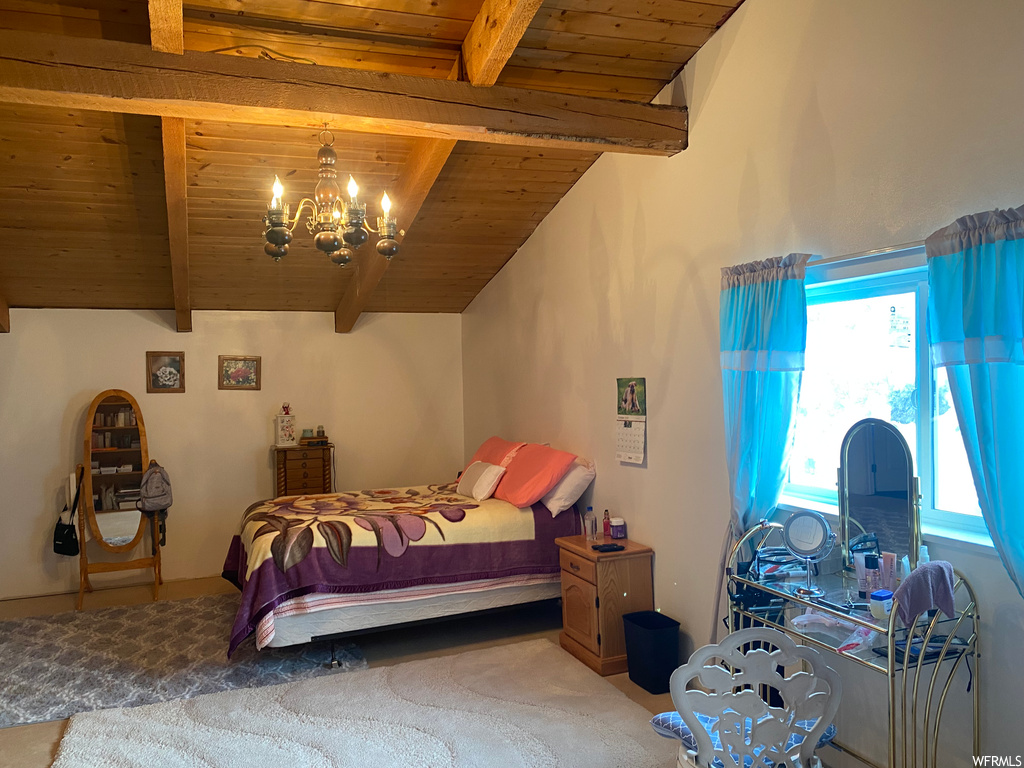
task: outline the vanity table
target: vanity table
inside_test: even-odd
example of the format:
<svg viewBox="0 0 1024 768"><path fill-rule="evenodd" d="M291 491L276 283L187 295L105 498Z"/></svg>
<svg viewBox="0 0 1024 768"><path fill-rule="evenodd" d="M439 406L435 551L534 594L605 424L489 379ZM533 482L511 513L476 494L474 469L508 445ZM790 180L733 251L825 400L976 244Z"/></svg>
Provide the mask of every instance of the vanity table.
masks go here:
<svg viewBox="0 0 1024 768"><path fill-rule="evenodd" d="M979 617L974 591L961 574L956 573L954 592L957 609L952 619L937 611L934 617L924 614L912 629L902 628L895 605L886 619L877 619L866 610L848 607L850 603L865 603L858 595L857 580L845 572L818 575L814 581L824 594L817 596L800 595L806 577L802 571L787 578L753 576L738 556L781 544L782 524L764 522L747 532L733 549L727 573L730 602L729 617L731 630L752 626L768 626L781 631L803 643L847 658L868 674L881 674L888 679L888 767L905 766L928 768L945 764L938 754L940 725L948 694L971 695L973 754L981 754L979 739ZM793 620L810 609L825 619L838 619L856 628L864 628L879 633L869 647L856 652L839 652L838 647L853 629L816 630ZM954 672L968 661L974 679L971 694L963 694L960 683L954 684ZM872 766L882 767L836 739L836 746ZM903 648L927 648L925 655L912 651L905 665Z"/></svg>

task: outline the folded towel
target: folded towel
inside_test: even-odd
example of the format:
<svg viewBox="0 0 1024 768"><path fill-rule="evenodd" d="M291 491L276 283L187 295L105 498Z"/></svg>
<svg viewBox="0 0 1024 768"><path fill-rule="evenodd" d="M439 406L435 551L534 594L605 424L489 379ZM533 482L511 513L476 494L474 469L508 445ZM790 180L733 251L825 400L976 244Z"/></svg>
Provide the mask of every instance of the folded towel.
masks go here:
<svg viewBox="0 0 1024 768"><path fill-rule="evenodd" d="M905 626L910 627L917 618L926 611L937 608L950 618L955 615L954 594L954 577L952 565L946 561L933 561L920 565L905 578L895 592L894 597L897 602L899 616Z"/></svg>

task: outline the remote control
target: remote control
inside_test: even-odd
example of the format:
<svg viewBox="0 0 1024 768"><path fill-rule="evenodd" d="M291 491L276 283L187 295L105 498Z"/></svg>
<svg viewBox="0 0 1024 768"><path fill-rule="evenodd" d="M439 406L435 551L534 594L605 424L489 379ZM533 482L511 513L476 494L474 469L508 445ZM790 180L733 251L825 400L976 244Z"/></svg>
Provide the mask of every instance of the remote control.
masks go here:
<svg viewBox="0 0 1024 768"><path fill-rule="evenodd" d="M621 551L625 549L625 547L621 545L617 544L599 544L597 545L592 545L592 549L596 551L603 552L610 552Z"/></svg>

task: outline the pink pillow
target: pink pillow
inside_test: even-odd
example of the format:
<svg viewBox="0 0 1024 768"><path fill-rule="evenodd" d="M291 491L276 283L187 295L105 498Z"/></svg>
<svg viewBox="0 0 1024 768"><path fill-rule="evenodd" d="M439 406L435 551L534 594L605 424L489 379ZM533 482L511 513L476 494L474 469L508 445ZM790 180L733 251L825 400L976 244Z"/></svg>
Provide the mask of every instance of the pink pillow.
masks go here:
<svg viewBox="0 0 1024 768"><path fill-rule="evenodd" d="M468 463L466 469L475 462L482 462L499 466L507 466L506 458L514 455L515 451L519 450L526 443L516 443L505 440L497 436L493 436L482 443Z"/></svg>
<svg viewBox="0 0 1024 768"><path fill-rule="evenodd" d="M528 507L537 502L555 486L567 473L576 459L576 455L537 444L526 444L519 449L512 460L494 493L494 497L505 500L520 508Z"/></svg>

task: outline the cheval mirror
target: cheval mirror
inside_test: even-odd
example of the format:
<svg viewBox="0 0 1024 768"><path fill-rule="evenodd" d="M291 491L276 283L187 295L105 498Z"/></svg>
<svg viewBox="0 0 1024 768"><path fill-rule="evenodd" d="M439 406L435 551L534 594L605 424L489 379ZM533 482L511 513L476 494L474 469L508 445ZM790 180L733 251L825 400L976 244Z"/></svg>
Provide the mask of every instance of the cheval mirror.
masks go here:
<svg viewBox="0 0 1024 768"><path fill-rule="evenodd" d="M840 520L840 539L844 567L853 568L853 550L858 536L877 537L877 551L895 552L897 563L904 556L908 557L911 569L917 568L921 540L918 478L914 475L912 454L906 440L894 425L880 419L868 418L854 424L846 434L841 445L838 479L838 496Z"/></svg>
<svg viewBox="0 0 1024 768"><path fill-rule="evenodd" d="M80 586L76 608L81 611L85 592L93 592L89 574L126 570L154 569L154 600L158 599L162 579L157 516L148 517L136 508L142 476L149 463L147 435L141 411L135 398L126 391L113 389L102 392L94 398L86 414L83 458L84 478L78 519L80 546ZM89 546L100 552L123 555L131 552L143 542L148 529L152 546L147 555L131 559L89 561Z"/></svg>

